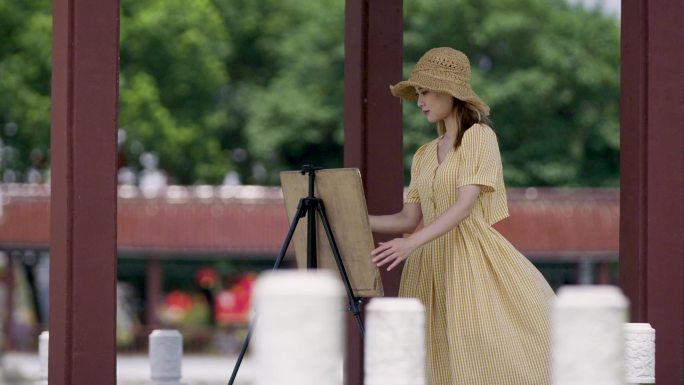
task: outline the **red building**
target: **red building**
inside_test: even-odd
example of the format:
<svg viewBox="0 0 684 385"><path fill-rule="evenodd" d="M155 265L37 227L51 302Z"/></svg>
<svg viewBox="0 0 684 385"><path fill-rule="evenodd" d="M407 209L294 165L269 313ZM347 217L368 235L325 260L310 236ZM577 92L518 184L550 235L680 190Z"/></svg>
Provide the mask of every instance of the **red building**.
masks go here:
<svg viewBox="0 0 684 385"><path fill-rule="evenodd" d="M258 186L192 187L169 186L161 196L145 198L135 186L119 186L118 193L117 243L120 271L118 280L138 282L138 289L145 302L144 332L159 325L157 308L164 295L165 266L186 262L185 268L175 272L175 277L193 285L195 270L223 261L229 261L241 271L257 271L269 267L277 256L289 226L280 188ZM619 192L615 189L570 189L528 188L508 190L510 217L497 224L496 228L537 265L554 287L570 283L615 283L618 256L619 210ZM50 230L50 193L48 185L7 185L1 185L4 216L0 220L0 250L10 257L11 265L22 264L25 259L47 254ZM12 287L11 277L6 275L5 284L11 293ZM12 309L11 296L7 296L6 310ZM5 341L13 341L8 334Z"/></svg>

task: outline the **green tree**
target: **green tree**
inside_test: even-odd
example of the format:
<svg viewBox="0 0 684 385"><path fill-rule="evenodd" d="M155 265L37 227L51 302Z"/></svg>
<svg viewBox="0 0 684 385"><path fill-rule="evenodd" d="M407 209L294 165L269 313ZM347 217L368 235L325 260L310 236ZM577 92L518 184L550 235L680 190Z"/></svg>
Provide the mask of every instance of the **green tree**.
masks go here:
<svg viewBox="0 0 684 385"><path fill-rule="evenodd" d="M344 2L340 0L325 0L310 2L288 0L280 3L284 10L265 20L272 29L282 33L277 40L271 39L269 46L277 59L278 67L267 84L253 86L247 94L248 104L245 132L249 152L267 171L265 182L277 183L278 171L285 169L298 169L301 165L311 163L326 167L338 167L342 165L343 121L344 15Z"/></svg>
<svg viewBox="0 0 684 385"><path fill-rule="evenodd" d="M47 166L50 136L49 131L50 123L51 13L50 2L46 0L28 0L24 1L0 0L0 35L3 39L0 45L0 181L24 181L29 169L43 169Z"/></svg>
<svg viewBox="0 0 684 385"><path fill-rule="evenodd" d="M287 58L280 55L279 48L284 38L305 19L297 14L298 8L292 6L291 1L257 0L216 1L225 25L230 29L232 48L224 64L232 76L222 89L221 105L224 112L230 116L225 128L221 133L221 145L230 152L235 171L239 172L244 183L253 184L264 183L268 178L266 167L269 163L265 158L272 158L272 155L255 152L251 148L246 127L252 118L252 112L262 101L253 96L267 88L272 81L287 65ZM287 130L287 126L282 126L283 131Z"/></svg>
<svg viewBox="0 0 684 385"><path fill-rule="evenodd" d="M211 0L124 0L122 4L120 92L120 124L127 134L124 149L134 167L138 166L137 159L142 152L155 152L159 157L159 166L170 173L173 182L187 184L195 182L219 183L226 171L231 168L230 158L220 138L229 118L220 105L221 88L229 79L224 63L231 47L227 29L219 16L217 6Z"/></svg>
<svg viewBox="0 0 684 385"><path fill-rule="evenodd" d="M494 126L500 138L506 180L510 185L585 186L617 186L619 178L619 28L617 19L577 7L572 7L562 0L457 0L450 2L428 0L406 3L405 55L411 65L428 49L435 46L452 46L463 50L471 59L474 88L491 107ZM413 149L435 135L433 129L424 130L425 124L413 106L405 106L405 127L407 148ZM413 154L407 151L407 159Z"/></svg>
<svg viewBox="0 0 684 385"><path fill-rule="evenodd" d="M227 171L238 170L244 183L277 183L278 171L312 163L332 168L342 164L344 1L254 0L122 0L121 31L120 125L127 138L121 146L131 167L139 168L138 157L145 151L157 153L161 165L176 183L219 183ZM474 88L491 107L494 126L500 137L508 185L611 186L618 185L619 123L619 20L567 4L564 0L423 0L405 3L405 76L423 52L434 46L450 46L463 50L472 60ZM8 169L24 172L31 167L46 167L49 144L50 29L50 3L46 0L0 1L0 33L6 38L0 48L0 177ZM411 103L404 104L405 160L406 171L415 148L435 136L435 129L427 124Z"/></svg>
<svg viewBox="0 0 684 385"><path fill-rule="evenodd" d="M619 33L618 20L591 10L571 6L560 0L458 0L454 2L427 0L405 4L405 76L423 52L436 45L457 47L467 53L473 62L473 86L492 107L492 117L500 137L507 181L510 185L597 186L617 186L619 170ZM292 1L281 2L278 17L265 13L263 21L284 20L288 28L271 52L275 66L271 77L265 84L253 85L247 96L245 137L251 159L266 166L268 183L277 183L277 171L295 168L306 162L339 167L342 157L343 5L341 1L327 0L304 6ZM405 168L407 175L413 150L435 136L435 129L426 123L415 107L407 103L405 107ZM274 42L271 34L265 41Z"/></svg>

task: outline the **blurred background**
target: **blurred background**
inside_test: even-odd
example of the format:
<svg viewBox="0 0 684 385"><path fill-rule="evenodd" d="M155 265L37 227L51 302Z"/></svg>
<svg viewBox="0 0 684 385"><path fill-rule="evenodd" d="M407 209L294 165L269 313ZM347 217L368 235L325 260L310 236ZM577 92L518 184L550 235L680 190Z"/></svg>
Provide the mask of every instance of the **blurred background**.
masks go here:
<svg viewBox="0 0 684 385"><path fill-rule="evenodd" d="M278 182L279 172L312 163L326 168L343 166L344 0L121 0L119 155L119 185L118 342L121 352L146 352L147 333L156 326L182 329L189 352L236 354L242 342L253 280L258 272L271 267L288 226ZM454 46L470 56L474 88L491 107L495 131L499 136L512 217L496 227L540 268L554 288L567 283L616 282L619 194L619 1L519 0L422 0L404 2L404 67L406 76L422 53L435 46ZM51 2L47 0L0 0L0 253L2 340L4 351L35 350L37 334L47 327L49 249ZM414 149L437 135L413 104L404 103L405 183Z"/></svg>

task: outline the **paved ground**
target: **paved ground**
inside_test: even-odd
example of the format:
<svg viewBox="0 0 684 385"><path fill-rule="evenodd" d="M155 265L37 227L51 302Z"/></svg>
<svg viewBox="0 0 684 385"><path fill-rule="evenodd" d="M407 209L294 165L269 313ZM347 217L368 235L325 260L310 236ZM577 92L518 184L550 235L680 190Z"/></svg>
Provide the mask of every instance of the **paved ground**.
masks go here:
<svg viewBox="0 0 684 385"><path fill-rule="evenodd" d="M226 385L229 379L236 361L236 357L215 356L200 356L186 355L183 360L182 375L182 382L188 385ZM0 378L0 385L34 385L39 371L39 362L36 354L10 353L2 357L2 370ZM149 363L146 356L130 355L122 355L117 358L117 385L148 385L150 381L149 374ZM249 359L244 359L234 385L251 385L253 376L253 371Z"/></svg>

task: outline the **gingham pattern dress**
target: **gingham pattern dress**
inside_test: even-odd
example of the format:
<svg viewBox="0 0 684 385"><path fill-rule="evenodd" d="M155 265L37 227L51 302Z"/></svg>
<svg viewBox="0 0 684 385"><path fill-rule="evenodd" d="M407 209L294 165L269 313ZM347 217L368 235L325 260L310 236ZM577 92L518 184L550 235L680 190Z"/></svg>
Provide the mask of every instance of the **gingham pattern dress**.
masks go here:
<svg viewBox="0 0 684 385"><path fill-rule="evenodd" d="M499 150L496 135L489 126L477 124L466 130L458 150L451 149L440 165L438 161L438 138L422 146L414 155L406 203L420 203L425 225L429 224L458 200L457 189L463 185L480 184L482 189L469 216L446 234L420 247L405 262L400 285L400 296L419 298L427 309L427 380L429 385L505 385L550 384L550 303L554 293L538 270L499 233L490 226L508 216L508 211Z"/></svg>

